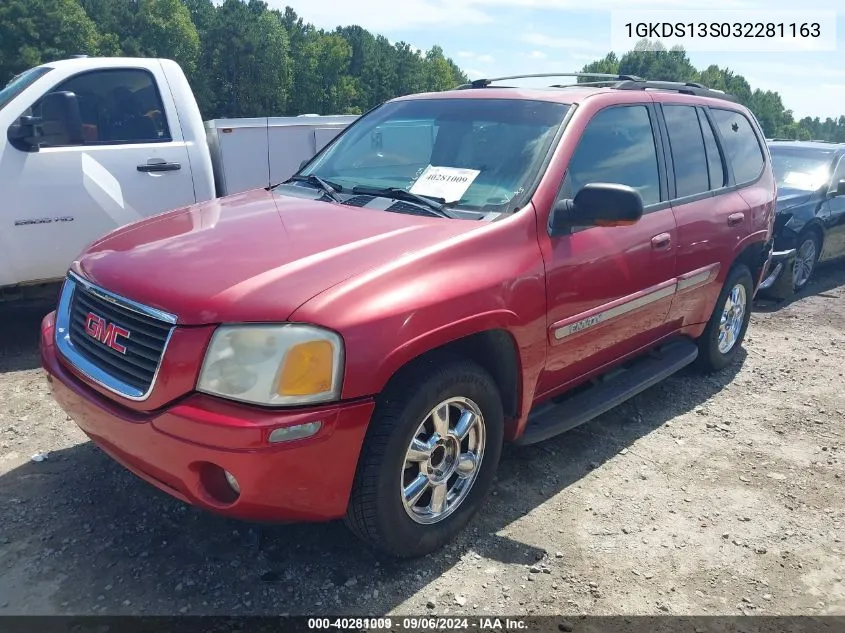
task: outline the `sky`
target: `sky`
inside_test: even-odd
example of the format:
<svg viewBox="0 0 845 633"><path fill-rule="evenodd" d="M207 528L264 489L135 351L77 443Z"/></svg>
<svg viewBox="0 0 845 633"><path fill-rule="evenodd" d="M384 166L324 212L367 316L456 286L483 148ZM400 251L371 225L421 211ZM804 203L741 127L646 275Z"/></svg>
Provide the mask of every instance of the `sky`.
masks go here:
<svg viewBox="0 0 845 633"><path fill-rule="evenodd" d="M785 0L656 0L635 3L628 0L353 0L266 0L274 9L289 5L306 21L326 29L357 24L394 42L403 41L424 50L438 44L471 78L554 72L577 72L586 63L602 57L611 50L611 11L659 10L671 18L671 11L682 9L708 10L700 15L720 21L719 9L740 9L751 12L762 21L777 19L777 11L842 11L836 16L835 51L801 50L799 46L788 52L727 52L690 50L688 54L693 65L701 69L713 64L729 68L745 77L753 88L777 91L797 119L807 116L826 118L845 115L845 2L838 0L808 0L798 3ZM614 49L618 56L625 53L626 49Z"/></svg>

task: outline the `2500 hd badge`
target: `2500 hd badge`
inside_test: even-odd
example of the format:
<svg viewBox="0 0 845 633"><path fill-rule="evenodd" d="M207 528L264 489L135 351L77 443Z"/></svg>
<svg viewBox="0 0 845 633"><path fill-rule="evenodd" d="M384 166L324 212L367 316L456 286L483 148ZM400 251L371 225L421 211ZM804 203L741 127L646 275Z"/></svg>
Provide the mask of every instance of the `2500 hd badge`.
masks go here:
<svg viewBox="0 0 845 633"><path fill-rule="evenodd" d="M45 224L57 222L69 222L74 221L74 216L62 216L60 217L54 217L14 220L14 226L22 226L38 224Z"/></svg>

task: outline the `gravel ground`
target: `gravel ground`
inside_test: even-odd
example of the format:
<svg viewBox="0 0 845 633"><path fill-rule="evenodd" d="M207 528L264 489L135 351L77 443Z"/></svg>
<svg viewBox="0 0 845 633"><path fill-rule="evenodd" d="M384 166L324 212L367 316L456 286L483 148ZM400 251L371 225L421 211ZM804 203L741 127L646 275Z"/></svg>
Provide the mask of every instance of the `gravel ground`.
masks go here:
<svg viewBox="0 0 845 633"><path fill-rule="evenodd" d="M0 317L0 614L424 614L765 614L845 614L845 506L843 502L845 393L845 266L823 268L801 297L785 305L756 308L741 362L710 378L686 370L590 424L537 446L506 450L494 494L465 534L449 549L421 560L401 563L372 556L340 524L279 526L261 530L186 507L132 476L94 447L50 398L37 356L37 329L43 309L7 309ZM49 453L43 462L30 460L38 452Z"/></svg>

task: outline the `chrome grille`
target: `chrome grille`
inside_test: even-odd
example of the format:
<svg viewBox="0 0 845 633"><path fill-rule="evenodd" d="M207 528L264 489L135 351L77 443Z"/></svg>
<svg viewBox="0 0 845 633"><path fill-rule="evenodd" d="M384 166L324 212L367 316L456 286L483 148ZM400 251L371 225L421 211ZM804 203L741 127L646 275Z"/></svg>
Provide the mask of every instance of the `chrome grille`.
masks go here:
<svg viewBox="0 0 845 633"><path fill-rule="evenodd" d="M57 315L57 345L64 356L77 368L97 383L118 394L131 399L141 400L147 397L152 389L162 358L176 320L173 316L113 294L72 275L65 282ZM123 328L116 331L126 333L114 338L115 328ZM111 335L105 333L109 327Z"/></svg>

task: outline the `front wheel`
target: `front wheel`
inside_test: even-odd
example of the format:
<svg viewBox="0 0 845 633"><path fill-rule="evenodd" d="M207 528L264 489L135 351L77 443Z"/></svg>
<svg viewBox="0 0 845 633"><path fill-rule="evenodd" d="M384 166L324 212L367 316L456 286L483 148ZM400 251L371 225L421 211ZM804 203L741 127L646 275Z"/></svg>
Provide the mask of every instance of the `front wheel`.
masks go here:
<svg viewBox="0 0 845 633"><path fill-rule="evenodd" d="M753 296L753 282L750 270L744 264L737 264L729 272L710 319L698 342L699 352L696 363L700 369L706 372L718 371L729 365L734 361L746 333L751 315L751 303Z"/></svg>
<svg viewBox="0 0 845 633"><path fill-rule="evenodd" d="M793 287L796 292L802 290L810 280L814 271L820 255L820 241L817 234L811 230L799 236L793 272Z"/></svg>
<svg viewBox="0 0 845 633"><path fill-rule="evenodd" d="M377 549L398 557L418 557L439 549L459 533L477 511L491 486L501 453L504 433L502 404L495 382L485 370L470 361L439 356L433 360L410 368L392 382L377 404L362 452L345 522L356 535Z"/></svg>

